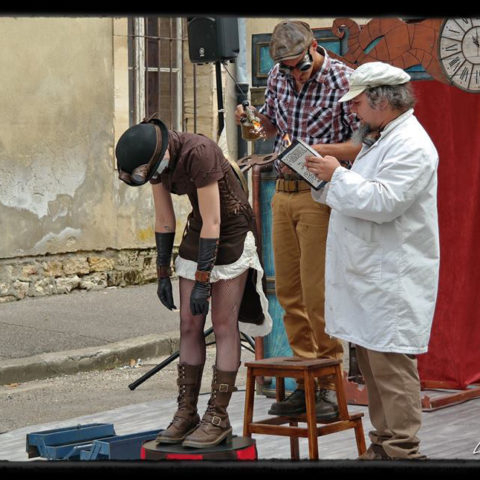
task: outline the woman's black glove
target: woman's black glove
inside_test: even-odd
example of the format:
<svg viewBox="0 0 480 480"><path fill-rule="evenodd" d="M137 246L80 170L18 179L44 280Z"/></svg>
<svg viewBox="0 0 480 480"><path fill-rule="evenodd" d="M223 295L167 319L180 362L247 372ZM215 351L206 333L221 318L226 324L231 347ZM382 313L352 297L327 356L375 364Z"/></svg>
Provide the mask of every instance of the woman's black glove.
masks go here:
<svg viewBox="0 0 480 480"><path fill-rule="evenodd" d="M190 296L190 307L193 315L207 315L209 308L209 302L211 294L210 274L213 268L217 256L218 246L218 238L200 238L199 243L197 266L197 270L195 276L195 283Z"/></svg>
<svg viewBox="0 0 480 480"><path fill-rule="evenodd" d="M174 304L171 280L170 281L171 269L170 265L175 233L171 232L165 233L155 232L157 251L157 271L158 283L157 294L162 304L170 310L178 308Z"/></svg>

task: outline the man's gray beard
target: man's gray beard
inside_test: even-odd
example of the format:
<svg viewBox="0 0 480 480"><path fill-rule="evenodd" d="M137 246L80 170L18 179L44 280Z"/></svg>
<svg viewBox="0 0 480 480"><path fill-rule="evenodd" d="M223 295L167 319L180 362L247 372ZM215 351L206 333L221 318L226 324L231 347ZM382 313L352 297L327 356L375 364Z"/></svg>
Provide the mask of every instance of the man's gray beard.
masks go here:
<svg viewBox="0 0 480 480"><path fill-rule="evenodd" d="M358 145L361 145L364 141L365 139L372 131L371 127L367 124L362 122L357 130L353 132L351 139L352 142Z"/></svg>

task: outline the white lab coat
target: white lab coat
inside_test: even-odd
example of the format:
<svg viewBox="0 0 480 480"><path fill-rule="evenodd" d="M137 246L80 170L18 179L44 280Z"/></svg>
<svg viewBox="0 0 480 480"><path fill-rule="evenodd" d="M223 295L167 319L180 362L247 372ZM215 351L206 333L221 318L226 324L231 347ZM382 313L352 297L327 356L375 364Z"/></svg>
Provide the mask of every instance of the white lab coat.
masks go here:
<svg viewBox="0 0 480 480"><path fill-rule="evenodd" d="M415 354L427 352L437 293L439 268L439 240L436 199L438 154L430 138L415 117L412 108L388 124L375 144L369 148L363 147L350 170L340 167L336 169L332 178L322 192L311 191L313 198L329 205L332 209L329 225L326 260L326 299L325 310L326 332L330 335L375 351Z"/></svg>

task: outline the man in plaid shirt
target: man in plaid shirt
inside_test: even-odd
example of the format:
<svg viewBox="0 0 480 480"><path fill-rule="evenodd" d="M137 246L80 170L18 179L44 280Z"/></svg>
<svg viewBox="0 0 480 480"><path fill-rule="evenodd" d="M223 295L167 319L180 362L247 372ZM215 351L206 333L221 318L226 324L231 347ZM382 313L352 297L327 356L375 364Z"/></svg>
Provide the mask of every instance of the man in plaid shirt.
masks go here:
<svg viewBox="0 0 480 480"><path fill-rule="evenodd" d="M275 137L275 151L279 152L295 139L300 139L309 144L321 155L331 155L343 161L353 161L360 148L359 144L350 141L353 132L359 125L348 104L337 101L348 91L348 78L353 70L341 62L328 56L327 51L318 45L308 24L298 21L282 21L274 29L270 44L270 54L275 63L268 77L264 104L256 114L261 122L267 137ZM278 173L272 204L273 214L273 245L276 280L276 296L284 311L284 324L290 346L295 357L343 359L343 347L340 341L327 335L324 330L324 281L326 240L330 210L328 206L315 202L312 197L310 185L278 160L275 166ZM334 384L324 378L317 394L316 411L318 420L329 420L337 417L338 411ZM297 380L297 389L283 401L273 403L269 413L276 415L294 415L306 412L304 385ZM242 106L237 106L236 119L238 123L244 114Z"/></svg>

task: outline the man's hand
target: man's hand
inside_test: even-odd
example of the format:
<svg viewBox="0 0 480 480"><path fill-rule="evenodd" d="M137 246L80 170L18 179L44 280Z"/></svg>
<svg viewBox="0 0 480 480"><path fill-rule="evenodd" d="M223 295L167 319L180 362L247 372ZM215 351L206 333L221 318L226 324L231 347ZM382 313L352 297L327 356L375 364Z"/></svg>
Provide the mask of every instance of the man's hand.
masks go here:
<svg viewBox="0 0 480 480"><path fill-rule="evenodd" d="M245 110L242 104L238 104L236 107L235 112L235 121L237 125L240 125L241 124L241 120L242 118L246 118L246 115Z"/></svg>
<svg viewBox="0 0 480 480"><path fill-rule="evenodd" d="M309 156L306 157L305 162L307 169L311 172L320 180L329 182L331 179L335 170L340 166L340 162L334 157L327 155L323 157Z"/></svg>
<svg viewBox="0 0 480 480"><path fill-rule="evenodd" d="M282 163L280 163L280 167L279 168L280 172L284 175L295 175L296 173L296 172L286 165Z"/></svg>
<svg viewBox="0 0 480 480"><path fill-rule="evenodd" d="M327 145L327 149L328 148L328 144L320 144L322 143L318 144L314 144L310 145L311 148L315 150L318 154L322 156L326 155L325 149Z"/></svg>

